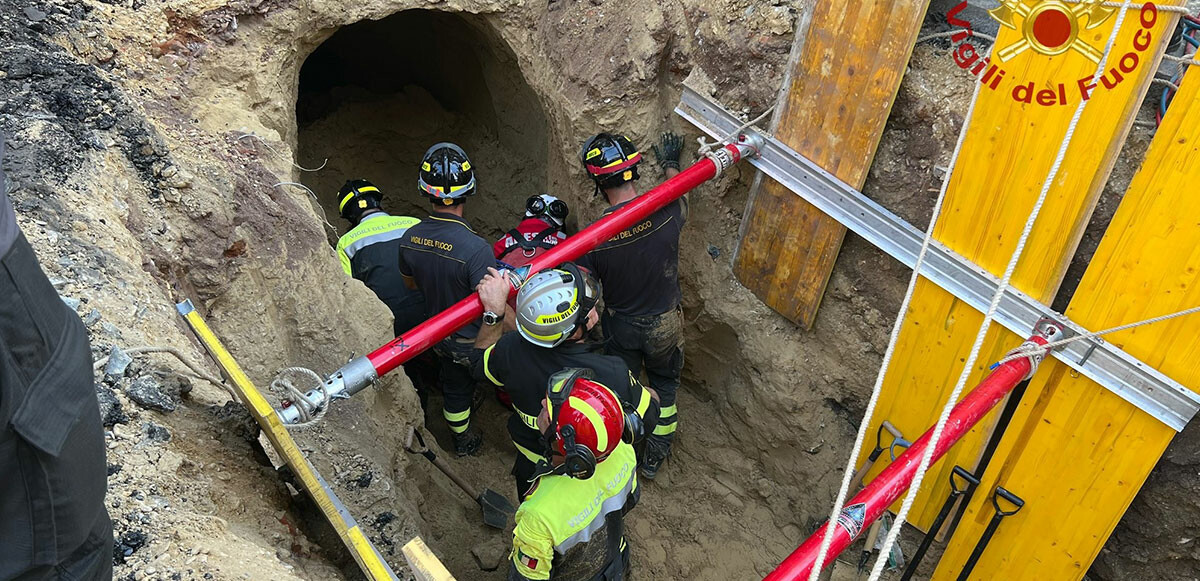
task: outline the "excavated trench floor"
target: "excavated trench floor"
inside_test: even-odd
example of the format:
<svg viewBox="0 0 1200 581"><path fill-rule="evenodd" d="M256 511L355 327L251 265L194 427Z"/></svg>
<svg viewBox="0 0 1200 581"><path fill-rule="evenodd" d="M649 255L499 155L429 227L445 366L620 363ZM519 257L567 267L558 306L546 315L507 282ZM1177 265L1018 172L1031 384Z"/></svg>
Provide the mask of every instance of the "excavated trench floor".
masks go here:
<svg viewBox="0 0 1200 581"><path fill-rule="evenodd" d="M546 188L548 122L510 53L489 34L485 25L454 15L409 10L377 22L363 22L340 30L309 57L301 71L297 109L299 161L313 166L328 158L324 171L301 176L317 194L326 215L341 233L346 226L337 216L334 195L344 179L362 177L377 183L385 193L385 206L390 212L424 216L428 207L415 190L416 169L424 149L438 141L455 141L466 149L477 169L481 193L467 205L467 219L490 242L518 222L525 198ZM639 578L717 580L748 578L766 571L791 550L798 533L786 506L758 492L775 488L737 442L747 440L726 428L718 408L703 391L684 386L680 395L682 425L674 454L657 480L646 485L641 504L626 523ZM426 540L459 579L499 579L503 573L481 571L471 552L495 552L507 548L511 531L497 532L481 525L476 504L450 486L432 466L420 463L396 480L423 471L418 507ZM483 454L478 457L451 460L451 464L477 482L514 499L514 487L509 471L514 453L505 429L507 411L490 397L474 416L487 437ZM451 446L440 416L440 399L432 397L427 425L446 449ZM399 453L403 429L379 435L383 446ZM381 508L374 505L363 508L368 514ZM578 216L583 224L596 216Z"/></svg>

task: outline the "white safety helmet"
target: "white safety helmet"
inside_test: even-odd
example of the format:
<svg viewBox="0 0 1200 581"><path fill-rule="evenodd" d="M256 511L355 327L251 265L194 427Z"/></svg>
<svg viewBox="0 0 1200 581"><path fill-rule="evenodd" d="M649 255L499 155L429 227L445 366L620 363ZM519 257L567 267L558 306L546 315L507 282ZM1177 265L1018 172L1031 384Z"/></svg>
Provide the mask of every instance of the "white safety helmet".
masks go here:
<svg viewBox="0 0 1200 581"><path fill-rule="evenodd" d="M559 267L541 271L533 275L521 286L516 299L516 325L520 335L530 342L541 347L552 348L566 341L586 320L588 314L600 298L600 284L595 278L572 263L565 263Z"/></svg>

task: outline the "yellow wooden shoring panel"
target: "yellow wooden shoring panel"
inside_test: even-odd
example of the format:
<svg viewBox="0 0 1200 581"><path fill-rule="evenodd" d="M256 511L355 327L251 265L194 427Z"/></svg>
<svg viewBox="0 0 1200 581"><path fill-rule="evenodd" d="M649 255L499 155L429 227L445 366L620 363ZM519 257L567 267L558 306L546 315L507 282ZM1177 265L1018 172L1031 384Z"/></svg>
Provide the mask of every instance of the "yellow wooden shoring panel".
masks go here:
<svg viewBox="0 0 1200 581"><path fill-rule="evenodd" d="M995 459L946 550L933 579L955 579L992 514L990 494L998 484L1027 500L1021 512L1002 523L971 579L1062 580L1081 579L1175 433L1172 429L1053 359L1048 359L1033 381L998 448ZM1200 180L1200 75L1188 73L1065 314L1089 329L1097 330L1200 306L1200 201L1193 189ZM1188 316L1108 336L1107 340L1194 390L1200 385L1200 317Z"/></svg>
<svg viewBox="0 0 1200 581"><path fill-rule="evenodd" d="M865 180L925 14L929 0L832 0L812 3L809 27L797 31L803 44L797 47L786 95L774 133L779 140L845 182L860 188ZM812 326L847 229L780 184L767 179L749 201L733 268L739 281L780 314L808 328Z"/></svg>
<svg viewBox="0 0 1200 581"><path fill-rule="evenodd" d="M1093 74L1097 64L1074 52L1051 57L1027 51L1000 65L1006 70L997 90L982 88L948 191L934 238L998 276L1003 272L1052 164L1078 102L1078 80ZM1049 302L1056 292L1143 97L1163 47L1162 30L1173 30L1175 17L1160 12L1151 30L1152 44L1142 53L1139 66L1112 89L1094 91L1012 280L1012 285L1038 300ZM962 368L984 315L923 278L918 284L898 341L869 434L873 434L881 421L889 420L913 440L934 424ZM922 530L927 529L949 491L948 476L956 464L972 470L998 415L994 412L971 431L928 474L908 521ZM981 381L988 366L1025 339L993 325L967 389ZM1064 87L1067 105L1025 104L1013 99L1012 88L1032 82L1035 89ZM1112 65L1133 48L1135 34L1145 35L1136 9L1129 13L1113 46ZM1117 20L1115 15L1080 36L1102 50ZM996 46L1003 48L1022 38L1018 31L1001 27ZM886 455L873 467L868 480L889 464ZM871 446L865 446L858 462L862 462Z"/></svg>
<svg viewBox="0 0 1200 581"><path fill-rule="evenodd" d="M264 398L219 339L188 300L176 306L180 313L187 321L198 338L216 362L243 404L255 419L277 452L281 456L339 536L367 578L372 581L393 581L397 579L390 567L382 558L336 495L300 450L269 402Z"/></svg>

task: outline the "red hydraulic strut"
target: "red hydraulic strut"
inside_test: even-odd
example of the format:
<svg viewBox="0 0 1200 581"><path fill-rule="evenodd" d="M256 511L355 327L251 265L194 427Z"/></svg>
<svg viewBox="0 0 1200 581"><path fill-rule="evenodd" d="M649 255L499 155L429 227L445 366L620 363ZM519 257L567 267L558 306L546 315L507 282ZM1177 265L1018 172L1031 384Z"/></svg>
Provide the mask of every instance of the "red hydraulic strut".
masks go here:
<svg viewBox="0 0 1200 581"><path fill-rule="evenodd" d="M599 220L533 260L528 272L535 272L577 259L603 242L640 221L747 156L755 155L760 146L747 137L740 138L738 143L725 146L716 153L726 167L719 167L712 157L704 157L677 175L638 197L619 210ZM395 369L480 316L482 312L482 305L476 293L471 295L371 353L367 356L379 377Z"/></svg>
<svg viewBox="0 0 1200 581"><path fill-rule="evenodd" d="M760 135L739 135L737 141L713 151L679 174L636 198L620 209L604 217L533 260L527 272L534 272L578 259L595 247L633 225L747 157L756 155L764 143ZM473 294L367 355L354 359L328 377L325 383L325 392L331 397L347 397L361 391L377 378L394 370L480 316L483 309L477 294ZM293 423L300 419L301 414L296 405L285 404L285 408L278 412L285 423ZM309 405L324 405L325 394L314 389L306 394Z"/></svg>
<svg viewBox="0 0 1200 581"><path fill-rule="evenodd" d="M828 568L839 554L851 545L855 539L909 488L932 433L932 427L898 457L861 491L848 502L837 520L831 543L822 568ZM998 366L974 389L954 407L935 448L931 463L935 463L965 434L974 426L1012 389L1032 373L1034 362L1030 357L1022 357ZM828 520L763 580L766 581L806 581L816 561L823 538L830 524ZM1062 334L1062 328L1052 321L1042 320L1035 329L1035 334L1027 342L1043 345Z"/></svg>

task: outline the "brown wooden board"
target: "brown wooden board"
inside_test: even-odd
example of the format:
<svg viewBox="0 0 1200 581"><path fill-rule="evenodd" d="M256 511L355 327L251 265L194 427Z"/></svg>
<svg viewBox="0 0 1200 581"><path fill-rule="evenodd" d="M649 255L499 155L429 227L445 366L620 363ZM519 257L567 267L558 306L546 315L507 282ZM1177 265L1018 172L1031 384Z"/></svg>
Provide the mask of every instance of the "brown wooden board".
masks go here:
<svg viewBox="0 0 1200 581"><path fill-rule="evenodd" d="M789 147L859 190L867 175L922 22L929 0L817 1L807 30L798 30L786 96L781 101L774 135ZM775 181L767 179L751 197L742 225L743 235L735 256L734 270L739 280L769 306L800 325L811 327L845 234L845 228Z"/></svg>

